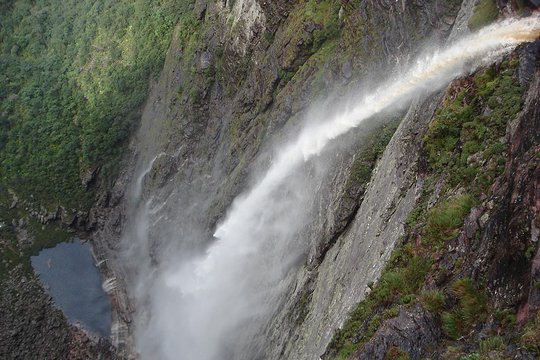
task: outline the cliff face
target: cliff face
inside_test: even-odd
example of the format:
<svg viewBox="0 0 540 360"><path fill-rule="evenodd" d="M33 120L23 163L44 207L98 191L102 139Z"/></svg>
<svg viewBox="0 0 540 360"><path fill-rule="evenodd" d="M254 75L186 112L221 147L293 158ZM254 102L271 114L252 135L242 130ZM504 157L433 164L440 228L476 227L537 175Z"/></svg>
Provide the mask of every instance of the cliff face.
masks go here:
<svg viewBox="0 0 540 360"><path fill-rule="evenodd" d="M539 42L521 48L494 66L456 81L441 93L416 99L411 106L382 114L331 144L331 149L305 165L276 194L283 203L275 213L276 232L285 240L252 259L249 270L239 274L238 283L259 279L251 273L270 273L277 279L246 322L235 322L222 345L212 331L198 334L198 349L212 348L223 359L366 359L492 357L533 358L539 354L540 254L538 249L539 219ZM151 34L161 42L150 51L142 25L136 33L145 51L143 71L135 72L137 88L131 95L113 92L118 98L99 95L106 105L133 119L138 109L123 109L122 96L138 105L145 86L140 77L152 70L164 48L161 31L175 30L159 78L152 80L140 122L113 185L100 182L98 168L90 168L83 181L85 187L101 187L90 214L62 209L36 211L30 202L0 197L0 241L16 246L7 252L20 260L30 250L44 245L28 234L24 211L39 219L36 232L45 224L56 222L91 235L100 269L107 277L104 287L111 296L114 309L113 342L120 358L161 358L185 319L171 316L170 327L156 326L162 272L204 254L215 241L213 234L237 196L250 190L276 158L277 150L297 135L305 123L324 120L355 101L351 94L364 94L388 77L396 77L426 45L446 43L501 16L528 15L536 1L454 0L379 1L317 0L302 1L200 0L175 3L182 14L167 14L167 4L151 22L145 15L148 7L137 9L137 24L167 25ZM51 355L60 358L114 357L106 343L92 344L59 313L31 275L22 273L19 265L2 282L2 325L0 354L13 358ZM118 86L106 58L118 56L113 44L129 41L129 32L120 32L122 41L98 37L106 46L92 46L91 54L99 53L105 65L97 74ZM110 117L125 126L122 115L94 113L101 125ZM121 132L101 144L103 153L110 154ZM70 172L76 184L78 171L59 160ZM121 75L129 79L131 63L122 67ZM219 327L219 319L209 319L209 327ZM11 221L8 234L3 227L5 218ZM90 77L90 86L102 84ZM31 306L24 316L19 310Z"/></svg>
<svg viewBox="0 0 540 360"><path fill-rule="evenodd" d="M170 252L181 254L178 261L202 252L212 240L212 233L234 198L256 180L253 174L271 162L271 147L294 136L317 99L323 104L316 110L329 115L327 108L342 103L341 95L377 81L380 73L415 55L428 38L438 43L467 32L467 22L476 1L367 1L359 2L311 1L294 3L287 1L258 2L254 0L227 2L198 1L194 3L193 12L178 24L160 78L152 85L139 128L133 139L121 173L112 188L103 192L89 218L99 258L108 260L102 268L114 284L110 289L116 307L114 335L117 344L127 357L133 350L133 331L146 321L144 305L151 295L137 290L137 284L150 284L152 269L166 261ZM426 189L424 136L445 96L439 93L398 113L382 115L377 124L388 124L383 131L373 124L346 137L333 155L323 155L307 172L306 189L316 195L306 206L308 220L300 233L307 244L296 263L288 268L279 297L268 318L261 320L245 348L232 350L235 358L314 359L324 354L335 332L344 325L350 311L363 299L380 275L398 240L411 236L405 225L411 211L416 208ZM479 247L468 243L448 252L455 262L459 253L469 257L463 262L476 265L452 272L451 279L489 274L489 294L513 294L508 306L523 304L522 297L530 288L532 309L537 295L530 285L530 261L520 266L520 272L508 271L522 261L497 243L524 231L534 237L537 196L533 185L537 134L525 125L537 121L537 78L528 68L530 85L524 112L509 129L508 142L511 146L504 175L497 177L497 185L475 209L491 208L482 221L486 229ZM432 343L445 339L437 317L416 304L397 313L398 326L387 320L355 357L383 358L392 345L416 358ZM400 123L385 150L367 156L370 138L391 131ZM414 338L426 335L424 346L412 340L399 343L395 338L402 336ZM524 286L514 293L505 285L516 281ZM409 316L417 327L404 325ZM525 199L528 205L518 205L515 199ZM322 172L318 167L325 163L332 163ZM358 338L368 331L361 329L354 335ZM483 209L469 215L483 217ZM437 194L429 207L438 202ZM452 241L466 241L460 236Z"/></svg>
<svg viewBox="0 0 540 360"><path fill-rule="evenodd" d="M233 4L196 2L194 10L195 23L179 24L160 79L153 87L144 111L140 129L132 142L132 156L127 158L124 172L111 191L104 193L89 224L97 226L96 242L106 258L115 257L120 232L133 241L149 242L135 251L147 252L134 257L159 262L163 249L170 246L159 239L182 238L176 245L187 254L205 246L205 242L194 244L185 239L209 239L214 226L234 197L249 184L248 174L266 161L264 153L272 144L293 134L315 99L331 96L326 104L339 103L340 94L375 80L372 75L390 67L405 54L413 54L426 38L439 41L448 35L460 6L457 2L445 3L434 1L417 2L413 5L393 2L309 2L305 3L275 2L260 4L247 1ZM392 140L392 151L366 192L364 205L358 210L369 176L359 177L351 171L361 165L365 129L348 138L349 147L340 149L329 170L330 177L320 176L310 186L323 197L314 199L312 220L304 235L310 241L307 263L288 275L288 293L266 331L271 346L265 347L265 358L311 358L322 354L335 328L342 322L350 308L362 298L367 283L375 280L401 231L401 224L414 200L414 173L410 168L415 155L405 156L408 141ZM424 112L418 109L408 111L408 128L400 127L397 138L413 137L423 123L414 116ZM142 265L110 261L111 277L131 280L129 273ZM379 224L371 226L362 246L345 245L367 230L363 219L371 219ZM142 236L132 224L144 218L153 224ZM120 314L128 314L129 305L120 291L117 295ZM157 213L149 215L144 205L148 200L161 206ZM333 260L339 252L345 255L337 264ZM366 261L355 261L355 254L361 254ZM384 124L400 116L390 114ZM365 164L370 170L376 157ZM433 111L436 101L425 106ZM379 195L385 194L384 206ZM307 313L298 318L298 311Z"/></svg>
<svg viewBox="0 0 540 360"><path fill-rule="evenodd" d="M345 328L353 331L358 351L349 353L353 359L391 358L400 356L440 358L462 358L468 354L480 358L503 357L526 359L536 357L538 350L537 325L537 265L537 195L538 162L532 154L536 152L538 135L535 129L538 118L538 43L526 47L521 55L521 69L530 66L527 53L535 53L530 75L535 74L522 98L523 104L521 112L506 116L498 141L506 146L499 156L499 169L493 173L494 160L481 160L480 171L469 184L466 175L460 173L459 185L451 190L452 173L419 166L417 174L423 190L407 220L402 240L378 283L364 304L373 312L368 315L359 305L352 317L362 325L355 327L349 321ZM390 296L382 295L381 289L388 289L392 274L411 272L411 259L422 258L429 259L425 270L419 270L420 278L417 290L405 289L406 285L398 285ZM461 215L452 216L462 218L446 236L441 214L456 205L455 199L472 194L472 202ZM324 358L333 358L344 349L345 332L340 332ZM420 151L419 163L429 163L425 150L430 140L430 131L417 146ZM475 188L483 175L488 178L482 190ZM432 244L434 237L430 232L437 223L436 238L443 243ZM458 82L446 93L444 103L448 101ZM436 116L429 128L435 126L439 118ZM517 83L517 70L512 79ZM469 157L467 163L471 166L473 158Z"/></svg>

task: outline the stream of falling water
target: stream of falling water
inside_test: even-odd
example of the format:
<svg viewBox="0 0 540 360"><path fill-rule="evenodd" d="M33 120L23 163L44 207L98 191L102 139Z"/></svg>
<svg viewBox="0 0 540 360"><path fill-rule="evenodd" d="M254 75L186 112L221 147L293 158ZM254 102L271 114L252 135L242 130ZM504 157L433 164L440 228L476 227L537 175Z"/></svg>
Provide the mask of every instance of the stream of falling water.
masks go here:
<svg viewBox="0 0 540 360"><path fill-rule="evenodd" d="M291 265L285 261L289 246L299 225L294 222L294 213L287 214L291 202L283 201L276 194L302 164L323 151L327 144L381 111L405 104L414 98L441 89L453 79L500 58L521 43L534 40L540 36L540 17L536 16L520 20L509 20L493 25L418 60L407 70L387 82L328 121L306 127L295 140L278 153L263 177L252 189L235 199L224 220L215 231L216 242L199 258L162 269L151 290L150 320L139 333L139 338L150 337L158 344L149 347L139 346L143 358L215 360L229 358L242 332L249 328L253 319L264 319L271 312L271 299L281 292L280 281Z"/></svg>

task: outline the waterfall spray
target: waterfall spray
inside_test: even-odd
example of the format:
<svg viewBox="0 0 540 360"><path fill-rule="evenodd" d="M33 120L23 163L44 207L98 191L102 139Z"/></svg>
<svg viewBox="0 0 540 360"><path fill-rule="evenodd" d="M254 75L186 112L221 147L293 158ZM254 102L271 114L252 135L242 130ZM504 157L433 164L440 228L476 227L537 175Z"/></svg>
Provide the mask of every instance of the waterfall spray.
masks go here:
<svg viewBox="0 0 540 360"><path fill-rule="evenodd" d="M328 121L305 128L295 140L278 153L262 179L248 192L235 199L225 219L217 228L214 235L216 240L203 256L183 264L173 264L162 270L151 288L150 322L140 326L139 335L140 351L144 358L216 360L232 357L241 338L250 331L254 321L265 322L272 307L272 301L284 289L281 280L290 267L288 249L303 221L293 218L299 213L287 214L289 208L296 200L278 193L301 165L323 151L329 142L346 133L371 117L387 109L404 105L419 95L437 91L445 86L453 79L499 59L523 42L531 41L540 36L540 17L536 16L520 20L511 20L492 25L449 46L417 60L410 69L389 80L369 95L362 98Z"/></svg>

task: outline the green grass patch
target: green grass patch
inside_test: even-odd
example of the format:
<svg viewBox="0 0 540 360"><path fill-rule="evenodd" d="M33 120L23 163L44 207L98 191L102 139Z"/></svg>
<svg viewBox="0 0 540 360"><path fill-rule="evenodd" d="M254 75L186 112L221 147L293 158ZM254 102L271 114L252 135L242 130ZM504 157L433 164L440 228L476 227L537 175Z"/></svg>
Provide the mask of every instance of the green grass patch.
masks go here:
<svg viewBox="0 0 540 360"><path fill-rule="evenodd" d="M480 354L485 355L487 355L493 352L499 352L504 351L505 347L506 347L503 338L499 336L492 336L484 339L479 342L479 346Z"/></svg>
<svg viewBox="0 0 540 360"><path fill-rule="evenodd" d="M487 295L477 287L470 278L463 278L453 283L451 287L452 293L457 299L458 303L454 309L450 312L446 312L442 314L443 329L446 335L452 339L457 339L461 336L467 335L472 329L477 322L485 320L487 316Z"/></svg>
<svg viewBox="0 0 540 360"><path fill-rule="evenodd" d="M447 186L451 188L461 186L470 188L474 196L487 192L495 177L504 170L507 146L501 142L505 134L507 122L515 117L521 108L523 101L522 97L523 91L517 79L517 61L511 59L499 65L495 65L479 72L464 86L453 89L439 108L424 137L424 147L430 169L434 172L448 177ZM480 171L481 164L489 164Z"/></svg>
<svg viewBox="0 0 540 360"><path fill-rule="evenodd" d="M341 29L340 28L338 15L339 13L340 5L339 1L331 0L325 0L321 1L313 0L309 0L305 6L305 18L321 26L313 31L313 49L315 50L319 48L328 40L335 38L339 35Z"/></svg>
<svg viewBox="0 0 540 360"><path fill-rule="evenodd" d="M496 309L494 313L494 317L497 322L504 328L509 328L513 327L516 323L517 321L517 317L514 311L510 309Z"/></svg>
<svg viewBox="0 0 540 360"><path fill-rule="evenodd" d="M540 356L540 310L538 310L536 314L535 318L528 322L524 328L524 330L520 340L521 344L528 350L532 352L536 355Z"/></svg>
<svg viewBox="0 0 540 360"><path fill-rule="evenodd" d="M345 359L362 346L377 330L384 319L397 316L399 311L397 307L390 304L412 304L416 298L419 290L431 265L431 261L426 258L414 255L411 247L403 247L399 256L394 256L383 272L380 279L366 299L362 302L351 312L349 320L345 324L343 328L337 331L327 349L327 353L322 358L327 359Z"/></svg>
<svg viewBox="0 0 540 360"><path fill-rule="evenodd" d="M497 19L498 15L498 8L495 0L479 0L476 6L472 15L469 20L468 25L471 30L477 30L491 23Z"/></svg>
<svg viewBox="0 0 540 360"><path fill-rule="evenodd" d="M423 233L424 234L423 241L438 247L442 246L446 241L454 237L459 229L463 224L465 218L474 204L474 198L468 194L463 194L441 202L428 211L426 223Z"/></svg>
<svg viewBox="0 0 540 360"><path fill-rule="evenodd" d="M440 290L431 290L421 293L421 301L424 307L429 311L433 313L438 314L442 311L444 307L445 299L444 293Z"/></svg>

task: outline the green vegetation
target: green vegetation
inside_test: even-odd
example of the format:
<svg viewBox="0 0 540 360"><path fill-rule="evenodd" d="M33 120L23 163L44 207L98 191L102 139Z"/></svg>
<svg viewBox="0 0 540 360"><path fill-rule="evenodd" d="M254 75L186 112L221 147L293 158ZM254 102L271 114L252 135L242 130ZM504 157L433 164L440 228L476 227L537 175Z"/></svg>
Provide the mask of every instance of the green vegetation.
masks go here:
<svg viewBox="0 0 540 360"><path fill-rule="evenodd" d="M517 317L515 313L510 309L497 309L494 314L494 319L504 328L506 328L511 327L515 325L517 321Z"/></svg>
<svg viewBox="0 0 540 360"><path fill-rule="evenodd" d="M397 128L399 124L399 120L392 120L387 124L377 128L369 132L367 139L354 161L352 165L348 182L347 187L352 186L352 184L367 184L371 178L371 174L376 163L386 148Z"/></svg>
<svg viewBox="0 0 540 360"><path fill-rule="evenodd" d="M498 336L492 336L484 339L480 341L479 345L480 353L484 355L486 355L492 352L497 351L503 351L505 347L504 341L502 337Z"/></svg>
<svg viewBox="0 0 540 360"><path fill-rule="evenodd" d="M474 12L469 21L468 25L471 30L476 30L491 23L492 22L497 19L498 13L498 8L495 0L480 0L475 7Z"/></svg>
<svg viewBox="0 0 540 360"><path fill-rule="evenodd" d="M404 351L398 347L394 346L391 346L388 350L385 355L384 360L409 360L410 358L409 354L408 354Z"/></svg>
<svg viewBox="0 0 540 360"><path fill-rule="evenodd" d="M506 154L506 147L501 141L505 134L507 121L514 118L521 108L523 90L517 80L517 61L509 60L500 65L493 66L477 74L472 80L454 89L437 111L424 138L424 145L431 170L439 174L448 174L448 187L454 187L466 183L474 197L486 193L494 178L504 170L504 161Z"/></svg>
<svg viewBox="0 0 540 360"><path fill-rule="evenodd" d="M421 300L424 307L429 311L437 314L441 312L444 306L445 298L443 291L438 290L429 290L431 291L426 291L421 294Z"/></svg>
<svg viewBox="0 0 540 360"><path fill-rule="evenodd" d="M383 316L384 319L388 319L396 317L399 315L399 308L398 306L394 306L390 308L389 308L384 311Z"/></svg>
<svg viewBox="0 0 540 360"><path fill-rule="evenodd" d="M538 310L534 319L527 324L524 329L523 334L521 337L521 344L530 351L534 352L536 355L540 356L540 310Z"/></svg>
<svg viewBox="0 0 540 360"><path fill-rule="evenodd" d="M340 32L339 18L338 17L341 2L333 0L327 0L321 1L313 0L309 0L306 4L304 8L306 18L321 26L313 31L313 50L319 49L323 43L338 36Z"/></svg>
<svg viewBox="0 0 540 360"><path fill-rule="evenodd" d="M442 315L443 329L449 338L456 339L469 333L476 322L485 320L487 313L487 297L483 292L478 289L470 278L463 278L453 283L451 287L452 292L459 302L452 312L446 312Z"/></svg>
<svg viewBox="0 0 540 360"><path fill-rule="evenodd" d="M370 325L382 315L385 320L395 315L396 306L411 306L419 303L427 310L441 317L443 330L449 339L457 339L470 333L476 324L486 319L489 307L487 296L480 285L469 278L461 278L449 284L447 289L421 291L426 277L444 278L450 275L447 268L441 268L437 262L444 247L457 236L465 219L482 194L489 194L490 186L503 171L507 156L505 144L499 140L504 138L507 122L515 117L522 105L522 91L516 79L516 61L510 60L477 73L473 78L460 81L450 90L435 115L423 139L423 144L428 170L422 195L406 221L406 233L402 244L395 249L378 283L370 287L373 291L351 312L350 317L341 330L337 331L325 354L324 359L345 359L369 340L377 329ZM447 358L480 359L479 353L467 354L449 345ZM515 324L515 315L509 312L500 313L498 323L507 327ZM480 351L502 348L497 338L486 338L482 344ZM530 330L525 332L522 338L534 344L535 325L529 325ZM434 205L429 208L436 185L441 187ZM358 166L359 179L364 179L368 171L362 171L365 167ZM460 262L456 261L455 267L460 268Z"/></svg>
<svg viewBox="0 0 540 360"><path fill-rule="evenodd" d="M36 255L44 248L52 247L61 242L68 240L73 236L56 226L52 225L44 225L32 218L26 217L24 211L16 208L11 209L9 206L10 202L10 197L6 190L0 186L0 278L7 275L9 271L18 265L22 264L23 271L31 272L30 257ZM25 219L25 224L18 224L23 229L21 234L17 235L11 223L18 219Z"/></svg>
<svg viewBox="0 0 540 360"><path fill-rule="evenodd" d="M190 38L189 28L194 26L191 1L158 0L115 1L105 0L96 1L52 0L41 1L19 0L0 4L0 81L3 85L0 89L0 182L26 196L33 195L33 201L49 206L61 203L71 207L83 207L91 201L93 195L80 183L85 174L99 168L105 173L110 172L123 149L126 138L138 119L141 107L147 95L149 81L161 68L175 26L180 20L185 25L178 36L183 40Z"/></svg>
<svg viewBox="0 0 540 360"><path fill-rule="evenodd" d="M462 225L466 215L468 214L473 205L474 198L468 194L463 194L440 202L427 212L426 227L423 232L424 235L422 239L425 243L432 244L438 247L442 246L445 242L453 238Z"/></svg>
<svg viewBox="0 0 540 360"><path fill-rule="evenodd" d="M279 69L280 85L274 90L278 92L294 78L297 73L306 75L303 80L308 80L313 74L306 74L306 70L310 69L318 74L312 77L312 88L315 94L324 88L319 82L323 72L322 65L328 62L329 58L335 54L335 49L341 30L338 15L340 7L340 2L335 0L311 0L298 3L290 13L282 31L273 34L263 35L264 40L269 44L274 41L284 46L284 53L282 61L283 68ZM313 31L298 31L308 27L314 27ZM297 91L300 89L293 86L291 91ZM288 44L302 44L297 47ZM303 58L307 61L298 61ZM292 96L289 92L286 96Z"/></svg>
<svg viewBox="0 0 540 360"><path fill-rule="evenodd" d="M431 265L431 260L415 254L411 246L405 246L395 251L382 275L378 284L374 286L372 292L352 312L349 319L343 328L337 331L328 348L324 358L346 359L372 336L381 324L383 318L396 317L398 313L395 306L390 306L393 304L412 305L420 288Z"/></svg>

